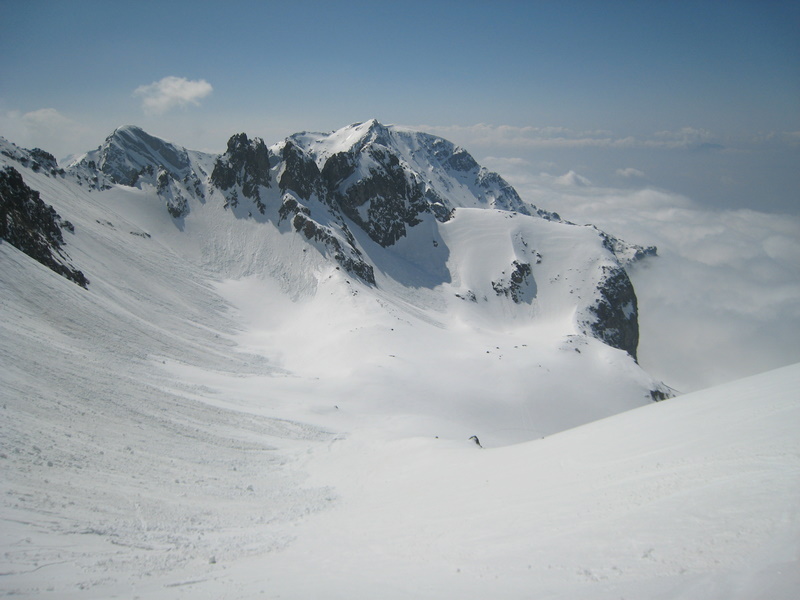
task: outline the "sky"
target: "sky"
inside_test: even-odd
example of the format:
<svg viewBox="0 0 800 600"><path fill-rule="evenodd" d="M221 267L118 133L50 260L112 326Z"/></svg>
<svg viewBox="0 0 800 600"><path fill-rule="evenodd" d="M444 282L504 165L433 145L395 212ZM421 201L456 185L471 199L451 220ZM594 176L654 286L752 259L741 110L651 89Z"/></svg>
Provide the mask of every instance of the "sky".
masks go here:
<svg viewBox="0 0 800 600"><path fill-rule="evenodd" d="M418 1L167 2L0 0L0 135L24 147L41 147L60 157L96 148L117 125L136 124L155 135L193 149L221 153L230 135L243 131L272 144L300 130L329 131L370 118L435 133L465 147L480 163L504 175L526 199L575 221L590 220L633 242L659 245L658 276L673 282L672 288L643 299L643 328L671 350L653 357L658 365L671 360L676 373L698 371L696 357L726 349L719 377L699 372L680 384L691 389L738 373L757 356L800 356L798 345L787 332L800 332L800 61L800 3L773 1L585 1L535 2ZM677 354L671 337L693 334L694 348Z"/></svg>
<svg viewBox="0 0 800 600"><path fill-rule="evenodd" d="M4 15L0 28L0 131L19 145L41 145L59 157L95 148L117 125L136 124L153 134L194 149L220 152L231 134L244 131L273 143L298 130L328 131L369 118L442 132L477 156L534 157L564 172L572 169L607 185L631 179L684 193L715 205L755 206L770 212L799 212L800 121L800 2L575 2L376 1L364 2L186 2L0 1Z"/></svg>

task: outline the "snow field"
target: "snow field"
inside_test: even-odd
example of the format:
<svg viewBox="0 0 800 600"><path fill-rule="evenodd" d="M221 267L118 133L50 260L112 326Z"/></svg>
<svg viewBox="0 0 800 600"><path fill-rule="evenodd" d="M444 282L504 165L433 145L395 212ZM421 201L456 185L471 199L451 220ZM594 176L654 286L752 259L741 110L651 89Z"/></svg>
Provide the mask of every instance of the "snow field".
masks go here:
<svg viewBox="0 0 800 600"><path fill-rule="evenodd" d="M423 271L423 260L402 244L381 256L377 289L360 284L285 229L228 214L216 203L197 204L183 222L164 219L164 207L145 191L118 188L99 193L25 171L26 181L76 227L65 249L92 282L84 291L5 244L0 244L0 363L0 593L29 598L309 598L566 598L794 598L798 582L799 366L653 405L646 393L653 382L627 355L577 333L572 309L558 302L556 290L589 295L596 268L568 266L598 252L596 235L560 237L563 225L495 212L477 223L478 211L465 208L441 228L439 270ZM538 286L535 303L518 305L496 295L489 282L522 258L530 261ZM538 242L551 249L535 264Z"/></svg>
<svg viewBox="0 0 800 600"><path fill-rule="evenodd" d="M328 515L327 526L288 549L281 559L310 559L320 575L304 591L337 590L329 597L367 597L370 589L384 597L458 597L685 598L792 598L798 589L800 458L800 399L796 396L800 367L793 366L765 375L628 412L531 442L486 451L468 443L425 439L381 440L365 433L334 444L309 467L316 483L335 482L342 498ZM336 547L336 570L324 561Z"/></svg>

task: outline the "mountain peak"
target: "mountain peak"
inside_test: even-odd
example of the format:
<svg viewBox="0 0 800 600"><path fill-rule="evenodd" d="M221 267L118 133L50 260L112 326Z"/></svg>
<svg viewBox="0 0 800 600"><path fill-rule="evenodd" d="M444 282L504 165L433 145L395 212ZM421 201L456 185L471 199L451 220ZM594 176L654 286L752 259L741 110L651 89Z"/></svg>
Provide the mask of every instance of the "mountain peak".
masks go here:
<svg viewBox="0 0 800 600"><path fill-rule="evenodd" d="M132 125L123 125L115 129L96 150L86 154L73 163L74 167L89 167L93 164L113 183L131 186L136 184L140 175L145 172L154 172L163 169L177 176L185 176L190 168L190 162L186 149L149 134L139 127Z"/></svg>
<svg viewBox="0 0 800 600"><path fill-rule="evenodd" d="M122 125L116 128L109 137L114 137L118 135L132 135L139 136L152 137L144 131L141 127L135 125L129 124L125 124L127 125Z"/></svg>

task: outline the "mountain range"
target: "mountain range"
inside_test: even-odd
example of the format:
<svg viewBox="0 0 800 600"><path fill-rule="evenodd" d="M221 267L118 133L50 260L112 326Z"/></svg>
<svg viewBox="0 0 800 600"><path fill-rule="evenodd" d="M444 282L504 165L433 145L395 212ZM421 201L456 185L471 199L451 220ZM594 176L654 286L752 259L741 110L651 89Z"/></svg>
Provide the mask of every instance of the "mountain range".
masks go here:
<svg viewBox="0 0 800 600"><path fill-rule="evenodd" d="M583 256L575 257L571 270L582 272L581 287L580 302L565 302L560 297L556 303L574 306L579 333L592 335L636 358L638 335L636 297L624 268L628 263L656 253L655 248L642 248L626 244L596 229L586 233L552 213L523 202L514 189L498 175L481 167L466 151L441 138L422 133L384 126L373 119L329 134L299 133L268 149L263 140L240 134L231 137L224 154L216 156L180 148L132 126L117 128L98 149L87 153L60 170L52 156L40 150L25 151L7 143L3 155L33 169L96 191L107 191L116 185L145 190L159 198L178 229L182 229L201 204L220 203L233 217L267 223L272 231L290 229L303 236L314 249L366 284L380 287L374 271L381 268L383 276L407 286L434 288L447 285L455 296L482 303L494 296L504 296L516 303L539 309L551 303L544 279L565 277L561 257L545 259L536 229L559 231L594 244ZM443 236L460 228L458 209L481 209L488 220L490 212L521 218L522 227L509 227L496 242L508 245L506 260L470 277L450 261L451 245ZM547 262L555 262L556 269L547 269Z"/></svg>

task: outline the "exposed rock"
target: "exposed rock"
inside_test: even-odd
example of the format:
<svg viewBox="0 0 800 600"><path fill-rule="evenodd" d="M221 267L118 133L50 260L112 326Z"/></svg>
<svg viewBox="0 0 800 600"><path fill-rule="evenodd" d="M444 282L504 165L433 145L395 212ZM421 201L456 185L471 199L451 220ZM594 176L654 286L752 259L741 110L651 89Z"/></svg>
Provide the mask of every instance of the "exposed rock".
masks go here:
<svg viewBox="0 0 800 600"><path fill-rule="evenodd" d="M322 195L322 178L321 173L313 159L309 156L295 143L291 139L287 139L280 153L283 161L283 172L280 177L279 184L281 191L291 190L304 200L308 200L312 194Z"/></svg>
<svg viewBox="0 0 800 600"><path fill-rule="evenodd" d="M513 261L512 266L513 268L510 276L492 282L492 287L499 297L503 295L510 298L517 304L524 302L531 302L536 295L536 286L533 279L531 265L517 261Z"/></svg>
<svg viewBox="0 0 800 600"><path fill-rule="evenodd" d="M374 285L375 281L373 267L364 261L357 250L348 252L342 245L340 241L333 233L330 228L321 225L309 217L306 213L298 211L291 222L295 230L303 234L307 239L321 243L330 253L334 259L347 271L356 276L366 283Z"/></svg>
<svg viewBox="0 0 800 600"><path fill-rule="evenodd" d="M675 391L663 384L662 384L657 387L650 390L650 395L651 399L655 402L659 402L665 400L675 397Z"/></svg>
<svg viewBox="0 0 800 600"><path fill-rule="evenodd" d="M636 360L639 337L637 299L632 285L625 269L621 267L604 266L602 279L598 287L598 298L595 304L587 308L594 318L584 323L589 329L592 335L612 347L624 350Z"/></svg>
<svg viewBox="0 0 800 600"><path fill-rule="evenodd" d="M406 229L421 222L419 215L429 211L420 183L407 176L407 172L401 167L398 157L386 149L378 146L369 146L364 151L370 162L368 173L356 172L363 159L357 160L351 153L339 153L330 157L323 167L322 174L331 204L339 208L349 218L358 225L377 243L384 247L391 246L406 234Z"/></svg>
<svg viewBox="0 0 800 600"><path fill-rule="evenodd" d="M173 174L181 176L192 167L186 150L148 134L138 127L124 126L114 131L99 149L97 158L87 160L96 163L96 167L114 183L129 186L135 185L144 169L160 167Z"/></svg>
<svg viewBox="0 0 800 600"><path fill-rule="evenodd" d="M601 230L594 226L591 226L597 231L603 242L604 247L611 251L620 261L624 266L629 265L644 258L657 256L657 246L649 246L645 247L629 243L621 240Z"/></svg>
<svg viewBox="0 0 800 600"><path fill-rule="evenodd" d="M53 208L42 201L38 192L28 187L17 170L10 166L0 171L0 237L24 253L60 275L85 288L89 282L83 273L70 265L66 254L63 250L64 243L62 228L74 233L74 228L71 223L63 220Z"/></svg>
<svg viewBox="0 0 800 600"><path fill-rule="evenodd" d="M64 175L65 173L64 169L59 167L55 157L51 154L39 148L29 150L19 147L12 143L1 139L3 144L3 147L0 153L24 166L29 168L35 172L41 172L49 176Z"/></svg>
<svg viewBox="0 0 800 600"><path fill-rule="evenodd" d="M289 194L285 194L283 198L281 206L279 209L279 217L278 224L282 223L283 221L300 213L310 216L310 209L307 207L299 203L296 198Z"/></svg>
<svg viewBox="0 0 800 600"><path fill-rule="evenodd" d="M47 173L54 175L59 171L57 161L53 155L39 148L34 148L28 152L33 160L30 166L33 171L37 172L41 170Z"/></svg>
<svg viewBox="0 0 800 600"><path fill-rule="evenodd" d="M270 187L270 153L262 139L256 138L249 140L246 134L242 133L233 136L229 139L226 152L221 156L217 160L211 176L211 181L220 191L227 192L226 197L230 205L235 206L239 203L238 189L244 197L253 201L261 214L265 214L265 206L261 198L260 187Z"/></svg>
<svg viewBox="0 0 800 600"><path fill-rule="evenodd" d="M79 161L71 166L69 170L79 183L88 182L90 189L109 189L112 184L143 188L145 184L154 186L164 202L169 213L174 218L184 217L189 211L188 195L203 200L204 194L200 177L194 170L187 150L153 136L134 126L124 126L115 130L96 151L88 153Z"/></svg>
<svg viewBox="0 0 800 600"><path fill-rule="evenodd" d="M179 186L177 186L174 178L170 172L163 168L158 171L157 182L157 188L158 194L165 202L168 211L173 218L178 218L186 215L189 211L188 201L181 191Z"/></svg>
<svg viewBox="0 0 800 600"><path fill-rule="evenodd" d="M470 171L474 169L479 169L480 166L468 152L462 148L457 147L445 161L448 166L454 170L459 171Z"/></svg>

